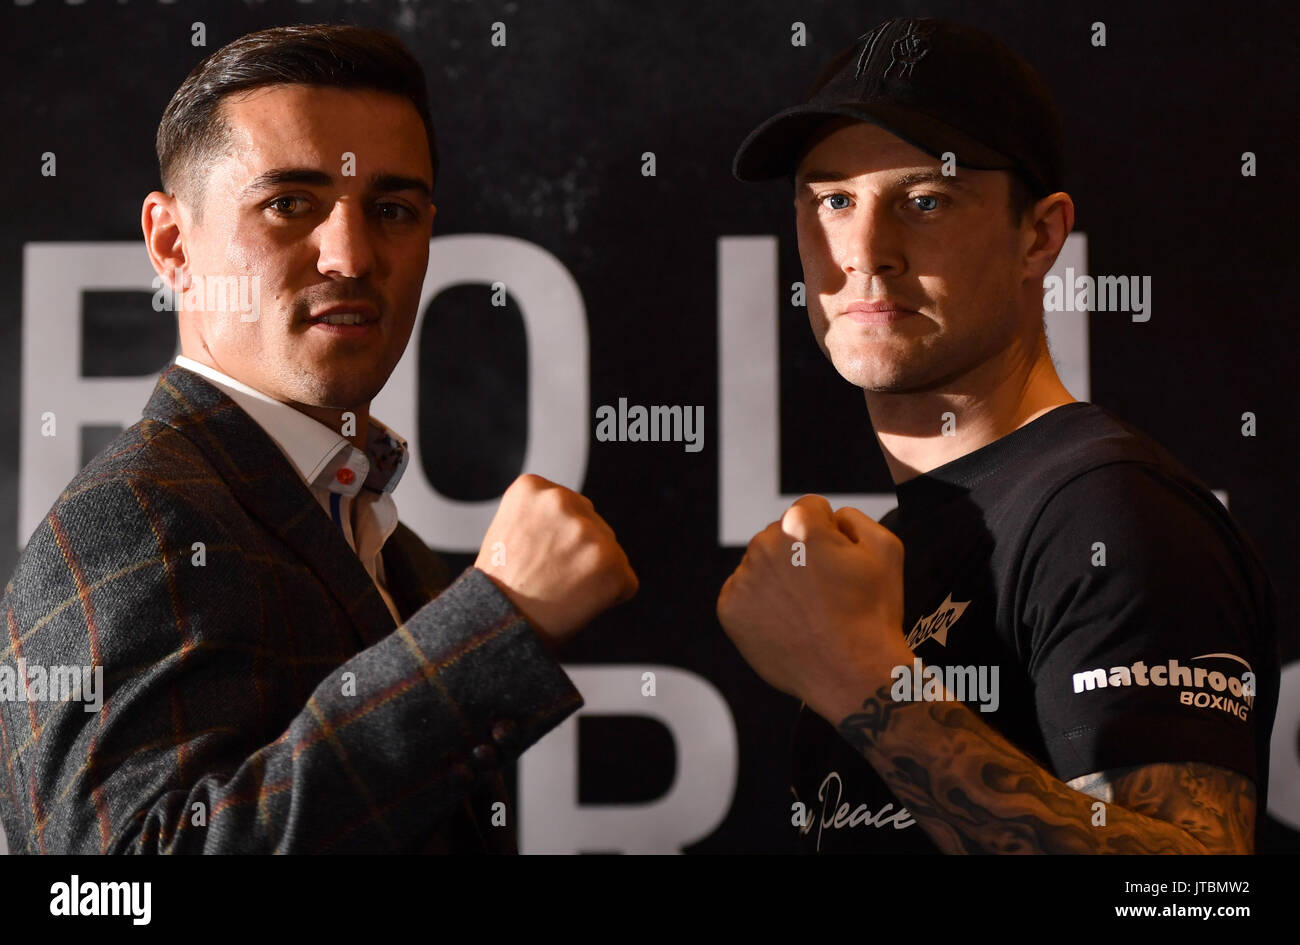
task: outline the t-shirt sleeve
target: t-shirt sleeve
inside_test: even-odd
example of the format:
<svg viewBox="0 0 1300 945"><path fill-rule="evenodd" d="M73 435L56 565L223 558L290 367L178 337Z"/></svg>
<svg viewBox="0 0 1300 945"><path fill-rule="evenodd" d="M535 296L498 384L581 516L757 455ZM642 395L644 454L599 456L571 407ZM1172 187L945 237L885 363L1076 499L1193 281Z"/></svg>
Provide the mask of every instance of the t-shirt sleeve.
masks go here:
<svg viewBox="0 0 1300 945"><path fill-rule="evenodd" d="M1199 496L1145 463L1125 462L1098 467L1073 479L1047 502L1027 537L1017 589L1040 728L1055 775L1063 781L1105 769L1155 763L1202 762L1224 766L1258 781L1255 699L1268 608L1257 601L1229 520L1210 506L1213 495Z"/></svg>

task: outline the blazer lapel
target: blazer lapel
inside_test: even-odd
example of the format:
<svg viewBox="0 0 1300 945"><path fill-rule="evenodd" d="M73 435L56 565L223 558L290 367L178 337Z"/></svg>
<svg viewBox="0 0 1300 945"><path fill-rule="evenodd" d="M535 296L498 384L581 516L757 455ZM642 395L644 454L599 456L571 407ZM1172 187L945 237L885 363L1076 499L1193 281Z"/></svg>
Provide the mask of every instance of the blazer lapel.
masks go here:
<svg viewBox="0 0 1300 945"><path fill-rule="evenodd" d="M162 373L142 416L171 426L196 445L245 508L283 540L306 563L347 614L366 648L395 630L393 618L364 566L287 458L256 421L224 393L201 376L172 363Z"/></svg>

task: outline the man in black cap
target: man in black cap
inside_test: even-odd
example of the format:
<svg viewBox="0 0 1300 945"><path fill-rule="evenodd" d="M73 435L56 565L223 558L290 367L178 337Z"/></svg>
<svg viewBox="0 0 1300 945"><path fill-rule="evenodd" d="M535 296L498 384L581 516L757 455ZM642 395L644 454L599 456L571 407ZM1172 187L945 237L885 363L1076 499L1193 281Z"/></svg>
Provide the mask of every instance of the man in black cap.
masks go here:
<svg viewBox="0 0 1300 945"><path fill-rule="evenodd" d="M760 125L741 146L733 169L740 180L791 178L811 328L841 376L863 389L871 421L896 487L899 505L879 522L807 495L755 538L719 596L718 617L746 659L770 684L803 700L795 735L793 820L805 850L905 852L1251 852L1266 797L1269 743L1278 685L1273 592L1253 545L1214 496L1158 444L1096 405L1074 400L1054 372L1042 320L1042 283L1073 225L1074 207L1063 187L1062 133L1050 96L1030 65L985 33L944 21L904 18L885 21L832 60L806 101Z"/></svg>

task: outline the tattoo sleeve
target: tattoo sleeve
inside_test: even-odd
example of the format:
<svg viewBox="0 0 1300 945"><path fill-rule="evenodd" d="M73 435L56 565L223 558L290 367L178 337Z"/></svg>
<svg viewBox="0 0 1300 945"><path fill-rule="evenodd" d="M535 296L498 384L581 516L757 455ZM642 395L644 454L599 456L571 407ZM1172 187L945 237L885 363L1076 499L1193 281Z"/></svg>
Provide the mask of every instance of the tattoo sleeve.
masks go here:
<svg viewBox="0 0 1300 945"><path fill-rule="evenodd" d="M936 844L948 853L1252 853L1256 798L1254 784L1246 777L1213 765L1198 763L1156 764L1088 775L1065 784L958 703L896 702L885 686L839 723L838 732L869 761Z"/></svg>

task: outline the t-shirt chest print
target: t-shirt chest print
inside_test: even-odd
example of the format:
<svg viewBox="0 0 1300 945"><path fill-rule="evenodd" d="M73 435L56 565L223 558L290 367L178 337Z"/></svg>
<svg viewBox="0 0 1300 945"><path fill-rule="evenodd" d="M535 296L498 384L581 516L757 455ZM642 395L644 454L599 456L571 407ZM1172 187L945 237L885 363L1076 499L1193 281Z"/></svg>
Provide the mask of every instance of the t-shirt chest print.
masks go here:
<svg viewBox="0 0 1300 945"><path fill-rule="evenodd" d="M1004 648L998 643L993 619L996 609L994 582L988 577L990 544L977 538L968 543L963 553L946 558L929 557L928 561L941 562L941 569L933 573L919 563L905 570L904 611L905 643L916 655L909 665L894 667L889 694L895 702L961 702L985 714L998 710ZM924 537L911 540L912 548L930 543ZM905 549L909 543L904 531Z"/></svg>
<svg viewBox="0 0 1300 945"><path fill-rule="evenodd" d="M983 705L995 711L998 700L998 667L989 665L989 654L998 651L988 619L995 610L990 601L978 600L980 582L962 578L985 570L966 555L945 564L955 572L940 576L923 573L905 577L904 598L906 641L917 657L912 665L896 667L890 697L898 701L932 701L958 699L977 711ZM798 825L801 843L818 852L866 845L898 850L900 837L879 841L860 836L863 832L887 831L891 836L902 830L916 835L905 849L932 852L932 844L909 812L861 757L822 719L804 709L795 742L812 726L825 729L818 741L835 745L832 753L819 752L820 770L811 756L805 773L819 778L798 778L807 797L795 792L804 809Z"/></svg>

